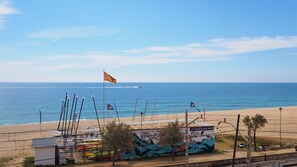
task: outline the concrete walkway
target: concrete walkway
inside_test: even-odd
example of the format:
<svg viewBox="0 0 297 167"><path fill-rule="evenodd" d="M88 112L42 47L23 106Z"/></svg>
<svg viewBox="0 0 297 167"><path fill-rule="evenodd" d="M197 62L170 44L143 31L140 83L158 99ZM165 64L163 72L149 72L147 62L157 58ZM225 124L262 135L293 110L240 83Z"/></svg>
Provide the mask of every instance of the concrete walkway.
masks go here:
<svg viewBox="0 0 297 167"><path fill-rule="evenodd" d="M174 163L180 164L185 162L185 157L183 156L177 156L175 157L175 161L172 161L170 155L169 157L153 158L146 158L138 160L120 161L116 161L116 166L123 167L131 166L132 167L143 167L162 166L171 165L176 164ZM218 160L227 159L232 159L233 154L232 150L230 150L223 152L219 153L217 152L201 154L191 155L190 158L190 163L197 162L201 162ZM296 152L295 149L291 148L292 149L285 149L273 151L253 152L252 151L252 156L258 156L267 154L268 155L278 154L285 153ZM85 166L89 167L104 166L104 167L111 166L112 162L110 161L108 162L104 162L81 164L77 164L74 166ZM236 158L246 157L246 152L244 151L237 151L237 155Z"/></svg>

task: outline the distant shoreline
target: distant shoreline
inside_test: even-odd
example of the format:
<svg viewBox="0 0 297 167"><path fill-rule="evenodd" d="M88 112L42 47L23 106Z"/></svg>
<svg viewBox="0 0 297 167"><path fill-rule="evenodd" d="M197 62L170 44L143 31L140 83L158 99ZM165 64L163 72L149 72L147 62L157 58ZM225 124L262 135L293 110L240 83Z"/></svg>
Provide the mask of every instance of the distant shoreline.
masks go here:
<svg viewBox="0 0 297 167"><path fill-rule="evenodd" d="M135 108L137 105L136 114L137 115L146 108L146 115L169 114L184 113L186 109L196 112L196 108L190 108L190 102L194 102L201 111L206 110L209 112L224 110L233 110L287 106L297 106L297 83L199 83L193 82L189 83L183 82L176 83L172 82L156 83L134 83L118 83L116 84L106 83L104 87L106 91L105 103L108 103L112 105L116 104L119 115L122 118L133 116ZM10 83L0 84L1 99L0 104L0 126L4 126L23 124L39 124L39 110L42 111L42 122L54 122L59 120L61 108L61 101L65 99L66 91L72 100L74 93L79 97L78 104L81 105L81 98L85 96L85 101L81 118L89 120L95 119L94 108L91 97L94 95L99 115L99 117L103 117L101 110L102 110L103 88L102 82L94 83L36 83L38 82L30 83ZM110 111L107 115L115 117L115 111Z"/></svg>
<svg viewBox="0 0 297 167"><path fill-rule="evenodd" d="M280 108L278 107L287 108L296 108L296 116L297 114L297 106L281 106L277 107L271 107L253 108L238 109L222 110L216 110L206 111L206 114L213 114L225 112L234 112L238 111L242 112L248 110L246 111L253 110L257 110L262 111L260 110L274 109L278 110ZM41 123L37 122L33 122L31 123L10 124L5 124L1 125L0 123L0 127L18 126L25 125L38 125ZM185 113L179 113L173 114L174 113L170 114L158 114L153 116L160 117L165 117L168 115L182 115ZM58 121L54 121L42 122L42 126L44 124L52 124L60 122L57 120ZM95 119L81 119L80 121L82 122L95 121L97 120ZM119 117L124 119L126 120L131 119L133 118L130 116L126 116L122 117ZM198 112L196 111L194 112L188 112L190 113L203 114L203 110L202 112ZM118 119L115 117L109 117L111 118L106 118L109 119ZM99 118L100 121L104 120L102 119L104 118ZM141 117L137 115L135 118ZM152 115L148 115L149 118ZM297 122L297 117L296 120Z"/></svg>

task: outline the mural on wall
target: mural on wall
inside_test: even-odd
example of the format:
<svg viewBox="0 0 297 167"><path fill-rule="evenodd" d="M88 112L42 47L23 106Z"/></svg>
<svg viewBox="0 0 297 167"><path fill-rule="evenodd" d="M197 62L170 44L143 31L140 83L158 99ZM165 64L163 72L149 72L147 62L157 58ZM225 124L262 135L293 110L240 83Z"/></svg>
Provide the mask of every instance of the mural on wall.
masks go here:
<svg viewBox="0 0 297 167"><path fill-rule="evenodd" d="M123 151L121 155L122 159L130 159L144 157L152 157L170 155L174 152L178 154L184 154L185 148L185 144L179 142L177 150L170 146L162 146L158 144L159 134L158 129L147 129L145 130L138 130L132 132L135 138L134 141L134 149L130 150ZM214 145L215 141L214 134L214 126L201 126L197 127L191 127L188 132L189 138L189 153L198 153L210 151L214 150ZM180 130L185 134L185 127Z"/></svg>

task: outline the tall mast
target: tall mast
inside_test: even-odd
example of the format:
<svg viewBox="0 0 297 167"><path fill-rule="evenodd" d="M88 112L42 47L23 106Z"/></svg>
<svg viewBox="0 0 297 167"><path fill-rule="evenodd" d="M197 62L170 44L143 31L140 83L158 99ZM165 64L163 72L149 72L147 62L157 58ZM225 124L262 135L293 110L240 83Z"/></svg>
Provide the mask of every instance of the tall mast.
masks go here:
<svg viewBox="0 0 297 167"><path fill-rule="evenodd" d="M147 99L144 111L144 116L145 116L147 108L148 103L148 99Z"/></svg>
<svg viewBox="0 0 297 167"><path fill-rule="evenodd" d="M137 97L135 105L134 112L132 120L133 122L134 120L137 107L138 99Z"/></svg>
<svg viewBox="0 0 297 167"><path fill-rule="evenodd" d="M103 114L103 129L105 126L105 87L104 78L105 72L103 69L103 103L102 108L103 106L102 110Z"/></svg>
<svg viewBox="0 0 297 167"><path fill-rule="evenodd" d="M100 133L102 132L100 124L98 115L96 106L94 96L92 96L94 107L95 112L96 116L99 129Z"/></svg>

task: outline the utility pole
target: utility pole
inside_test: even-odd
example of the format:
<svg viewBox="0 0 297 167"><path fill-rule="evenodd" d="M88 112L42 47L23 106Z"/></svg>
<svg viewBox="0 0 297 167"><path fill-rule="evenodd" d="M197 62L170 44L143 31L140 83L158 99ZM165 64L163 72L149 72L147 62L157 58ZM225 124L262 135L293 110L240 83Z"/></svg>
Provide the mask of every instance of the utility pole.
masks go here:
<svg viewBox="0 0 297 167"><path fill-rule="evenodd" d="M282 143L281 132L281 114L282 108L281 107L279 108L280 114L280 149L282 147Z"/></svg>
<svg viewBox="0 0 297 167"><path fill-rule="evenodd" d="M188 122L188 110L186 110L185 115L185 126L186 130L185 134L186 132L185 138L186 136L185 149L186 162L185 166L188 167L189 165L189 153L188 149L189 141L189 135L188 131L189 125L190 125L200 118L202 119L203 118L201 113L201 117L197 117L193 120L190 122Z"/></svg>
<svg viewBox="0 0 297 167"><path fill-rule="evenodd" d="M186 142L185 149L186 163L186 167L190 166L189 165L189 157L188 153L189 155L188 150L188 111L187 109L185 113L185 117L186 131Z"/></svg>
<svg viewBox="0 0 297 167"><path fill-rule="evenodd" d="M232 162L232 167L236 166L235 165L235 161L236 153L237 144L238 134L239 128L240 114L238 114L237 122L236 131L234 145L233 157Z"/></svg>
<svg viewBox="0 0 297 167"><path fill-rule="evenodd" d="M237 133L235 134L237 134L235 138L237 139L235 140L236 144L233 146L237 146L237 142L236 142L237 140L238 132L247 143L248 144L247 157L246 164L247 162L247 167L251 167L251 147L252 145L251 140L252 142L251 134L251 130L252 130L249 126L248 131L248 139L243 135L240 133L238 126L239 128L239 121L237 121L237 128L235 128L235 126L229 122L226 121L226 118L224 118L224 121L220 121L217 126L217 129L219 129L219 125L222 123L229 124ZM233 156L232 166L234 165L233 162L235 162L235 159L236 147L233 148L235 148L234 151L235 149ZM240 115L238 115L238 120L240 120Z"/></svg>
<svg viewBox="0 0 297 167"><path fill-rule="evenodd" d="M251 167L251 143L252 145L251 140L251 127L248 127L248 145L247 160L247 167Z"/></svg>

